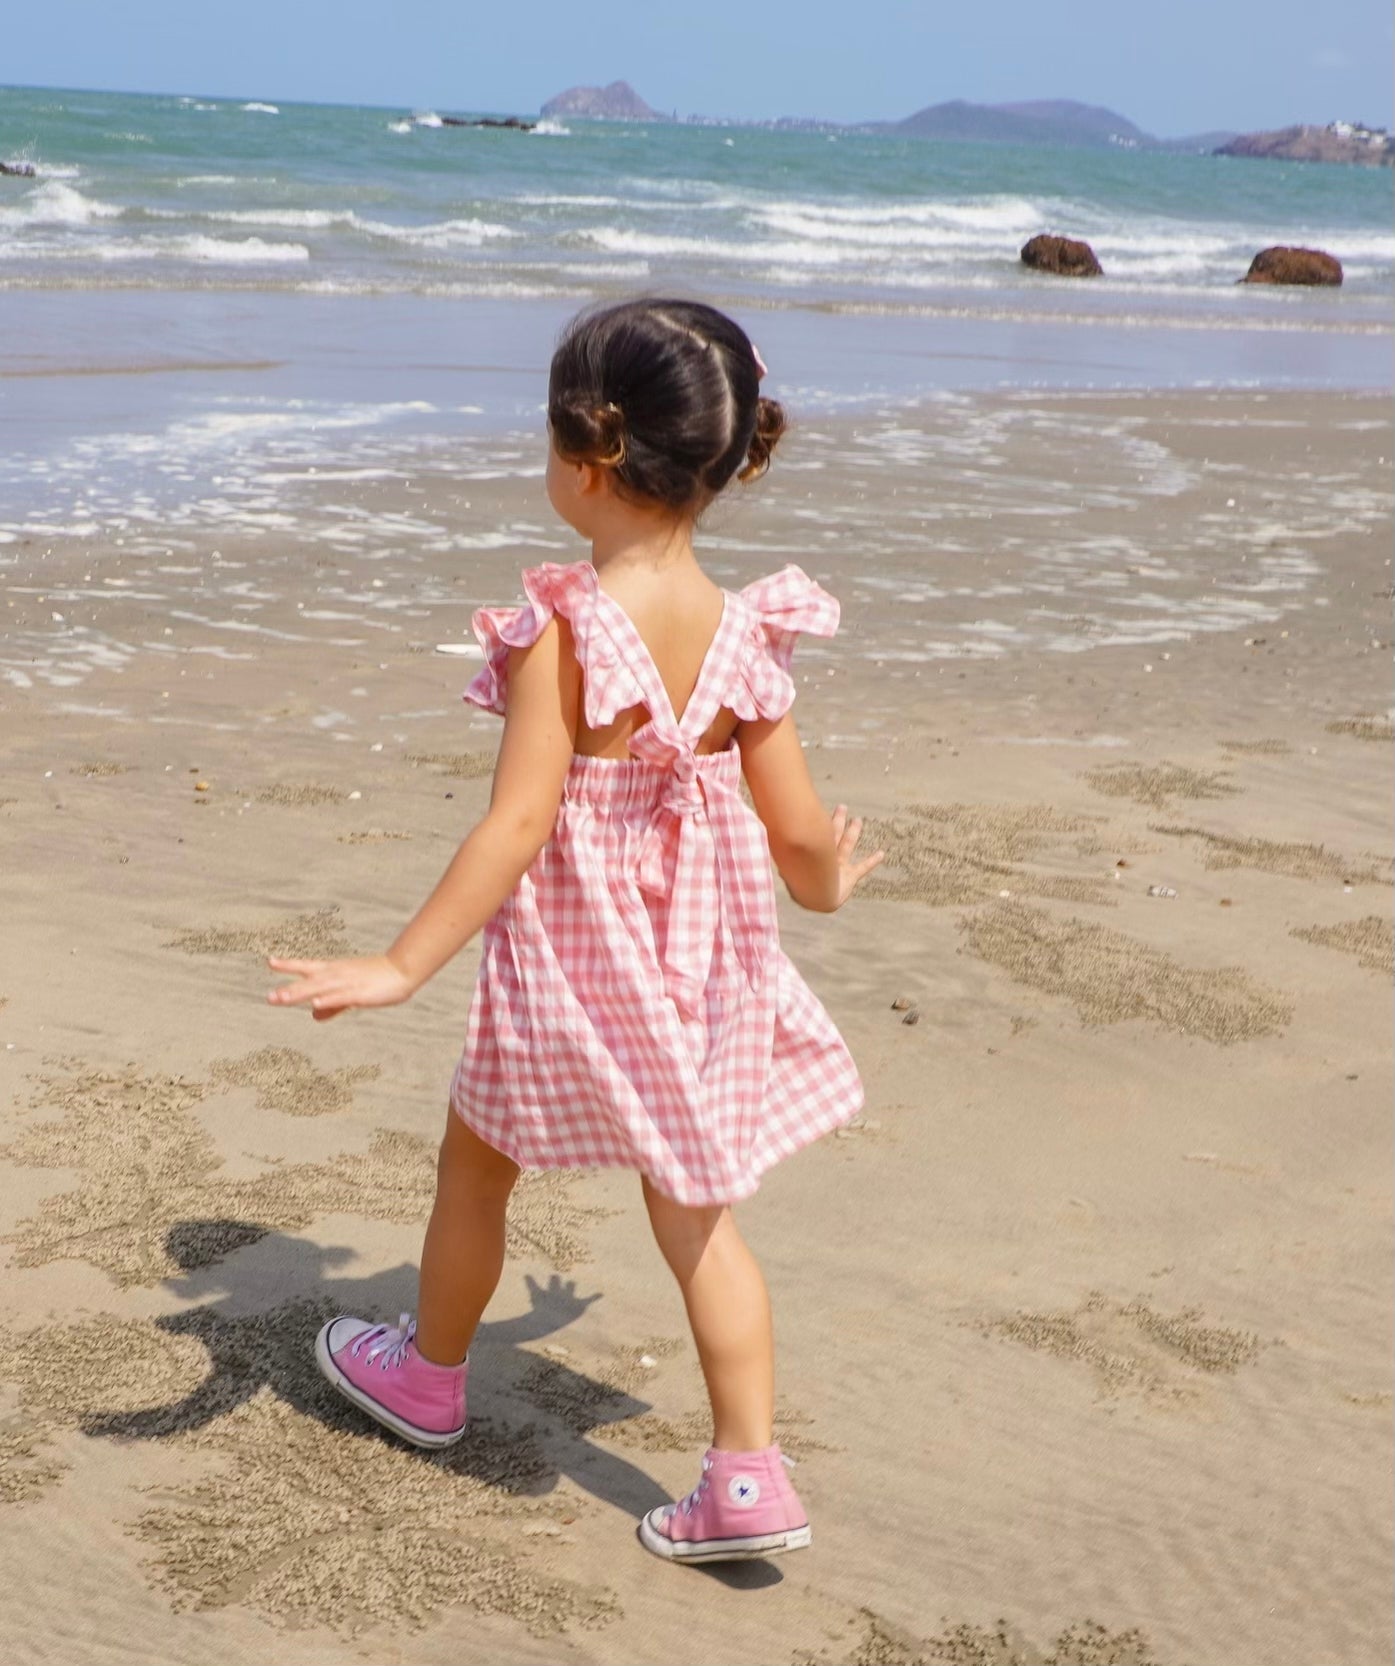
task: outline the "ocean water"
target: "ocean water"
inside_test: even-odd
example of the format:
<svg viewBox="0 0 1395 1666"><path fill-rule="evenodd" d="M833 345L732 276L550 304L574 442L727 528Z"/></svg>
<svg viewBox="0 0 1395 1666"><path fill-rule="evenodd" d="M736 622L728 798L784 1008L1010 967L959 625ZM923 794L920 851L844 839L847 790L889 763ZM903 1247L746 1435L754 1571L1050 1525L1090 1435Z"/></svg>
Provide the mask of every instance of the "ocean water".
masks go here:
<svg viewBox="0 0 1395 1666"><path fill-rule="evenodd" d="M1115 150L1048 150L935 143L882 135L653 124L545 123L530 133L445 127L433 112L0 88L0 160L33 164L34 178L0 177L0 281L7 326L0 352L0 533L105 525L92 506L137 501L154 517L221 500L219 481L293 457L314 465L490 436L507 453L536 444L550 347L567 315L588 301L641 290L698 293L738 312L763 347L774 391L799 414L881 412L968 391L1140 387L1386 387L1390 384L1395 240L1391 170L1308 166ZM1254 252L1275 241L1321 245L1344 261L1345 286L1324 291L1236 287ZM1020 244L1043 229L1088 237L1107 274L1089 282L1049 279L1020 266Z"/></svg>
<svg viewBox="0 0 1395 1666"><path fill-rule="evenodd" d="M543 123L533 134L443 127L438 116L371 109L12 89L0 91L0 159L33 163L36 180L0 180L0 287L195 288L213 285L323 293L567 298L674 282L744 300L915 312L935 302L1013 308L1281 321L1295 316L1339 325L1388 318L1395 259L1391 171L1104 150L1048 150L936 143L881 135L618 123ZM1344 261L1347 283L1337 295L1235 291L1254 251L1276 241L1321 245ZM1089 238L1106 268L1104 282L1064 285L1024 271L1016 254L1027 237L1048 229Z"/></svg>

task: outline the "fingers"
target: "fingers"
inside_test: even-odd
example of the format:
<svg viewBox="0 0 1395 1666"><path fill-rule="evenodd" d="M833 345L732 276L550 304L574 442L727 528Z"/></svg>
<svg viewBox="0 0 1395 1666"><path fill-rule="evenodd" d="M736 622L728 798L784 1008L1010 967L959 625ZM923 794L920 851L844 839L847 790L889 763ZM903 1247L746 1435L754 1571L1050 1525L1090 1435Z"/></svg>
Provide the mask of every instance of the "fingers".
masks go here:
<svg viewBox="0 0 1395 1666"><path fill-rule="evenodd" d="M849 859L855 849L864 827L863 818L857 817L847 820L845 807L840 806L839 810L842 821L841 830L835 819L835 829L838 833L837 845L840 857Z"/></svg>
<svg viewBox="0 0 1395 1666"><path fill-rule="evenodd" d="M275 957L268 957L266 964L273 971L303 976L312 974L329 964L322 960L311 960Z"/></svg>
<svg viewBox="0 0 1395 1666"><path fill-rule="evenodd" d="M301 974L301 982L285 985L268 992L267 1003L288 1006L309 1004L316 1014L325 1007L341 1008L353 1002L347 998L351 992L344 980L326 968L312 973Z"/></svg>

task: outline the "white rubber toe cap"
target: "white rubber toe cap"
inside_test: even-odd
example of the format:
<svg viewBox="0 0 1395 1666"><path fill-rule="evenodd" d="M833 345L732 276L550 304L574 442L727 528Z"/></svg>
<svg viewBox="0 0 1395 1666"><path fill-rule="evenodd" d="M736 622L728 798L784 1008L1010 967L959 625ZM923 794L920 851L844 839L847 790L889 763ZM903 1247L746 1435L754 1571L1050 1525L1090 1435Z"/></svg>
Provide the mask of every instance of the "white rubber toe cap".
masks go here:
<svg viewBox="0 0 1395 1666"><path fill-rule="evenodd" d="M328 1323L323 1329L321 1334L326 1352L331 1355L337 1354L358 1335L374 1327L370 1321L357 1317L341 1315Z"/></svg>

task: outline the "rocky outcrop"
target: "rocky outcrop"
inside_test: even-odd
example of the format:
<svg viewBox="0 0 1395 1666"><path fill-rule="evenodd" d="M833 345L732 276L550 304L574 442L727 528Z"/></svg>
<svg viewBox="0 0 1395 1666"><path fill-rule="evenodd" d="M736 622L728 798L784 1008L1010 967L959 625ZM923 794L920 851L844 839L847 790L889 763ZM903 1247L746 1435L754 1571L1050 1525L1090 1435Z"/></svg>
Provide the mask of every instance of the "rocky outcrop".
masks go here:
<svg viewBox="0 0 1395 1666"><path fill-rule="evenodd" d="M1323 251L1291 246L1273 246L1262 251L1255 256L1245 277L1239 282L1253 284L1318 285L1339 286L1343 281L1343 269L1339 260Z"/></svg>
<svg viewBox="0 0 1395 1666"><path fill-rule="evenodd" d="M0 175L21 178L34 178L36 174L33 164L25 162L15 163L7 163L0 160Z"/></svg>
<svg viewBox="0 0 1395 1666"><path fill-rule="evenodd" d="M603 88L581 86L570 88L547 101L541 108L541 114L545 119L565 116L611 120L648 120L665 119L645 102L626 81L616 81Z"/></svg>
<svg viewBox="0 0 1395 1666"><path fill-rule="evenodd" d="M510 117L501 119L487 118L478 118L472 119L444 116L440 119L443 127L459 127L532 131L538 124L516 117Z"/></svg>
<svg viewBox="0 0 1395 1666"><path fill-rule="evenodd" d="M1216 150L1215 155L1285 160L1376 165L1395 163L1395 140L1383 130L1369 129L1353 123L1335 122L1322 127L1304 125L1278 130L1241 135Z"/></svg>
<svg viewBox="0 0 1395 1666"><path fill-rule="evenodd" d="M1030 268L1063 276L1082 277L1102 275L1103 269L1089 244L1083 241L1047 234L1040 234L1030 239L1020 250L1021 262Z"/></svg>

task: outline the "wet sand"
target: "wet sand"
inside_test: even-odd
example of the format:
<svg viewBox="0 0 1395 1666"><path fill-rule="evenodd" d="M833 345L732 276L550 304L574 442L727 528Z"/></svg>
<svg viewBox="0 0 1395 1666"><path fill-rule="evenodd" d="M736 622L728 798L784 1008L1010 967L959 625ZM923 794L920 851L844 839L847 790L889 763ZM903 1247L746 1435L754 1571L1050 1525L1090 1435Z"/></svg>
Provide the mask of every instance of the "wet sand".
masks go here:
<svg viewBox="0 0 1395 1666"><path fill-rule="evenodd" d="M471 1362L472 1433L448 1455L424 1456L380 1438L319 1382L307 1346L324 1313L391 1318L410 1303L435 1150L474 966L473 949L407 1008L318 1026L263 1006L262 954L374 950L417 903L486 799L496 726L459 704L472 606L515 595L519 565L583 554L547 516L535 443L481 440L380 458L322 436L150 517L1 545L0 1257L7 1299L0 1362L0 1564L22 1575L0 1599L7 1634L33 1662L560 1662L936 1666L1371 1666L1390 1657L1391 432L1385 402L1364 396L1194 393L950 398L901 415L797 428L768 480L710 518L712 571L733 585L795 559L843 598L844 632L799 654L800 722L821 789L870 815L892 855L864 896L830 921L781 904L787 945L848 1035L869 1089L861 1119L773 1173L742 1218L772 1280L781 1348L780 1431L816 1529L811 1553L719 1574L660 1568L633 1541L634 1517L692 1484L704 1433L698 1365L629 1175L529 1176L513 1208L510 1265Z"/></svg>

